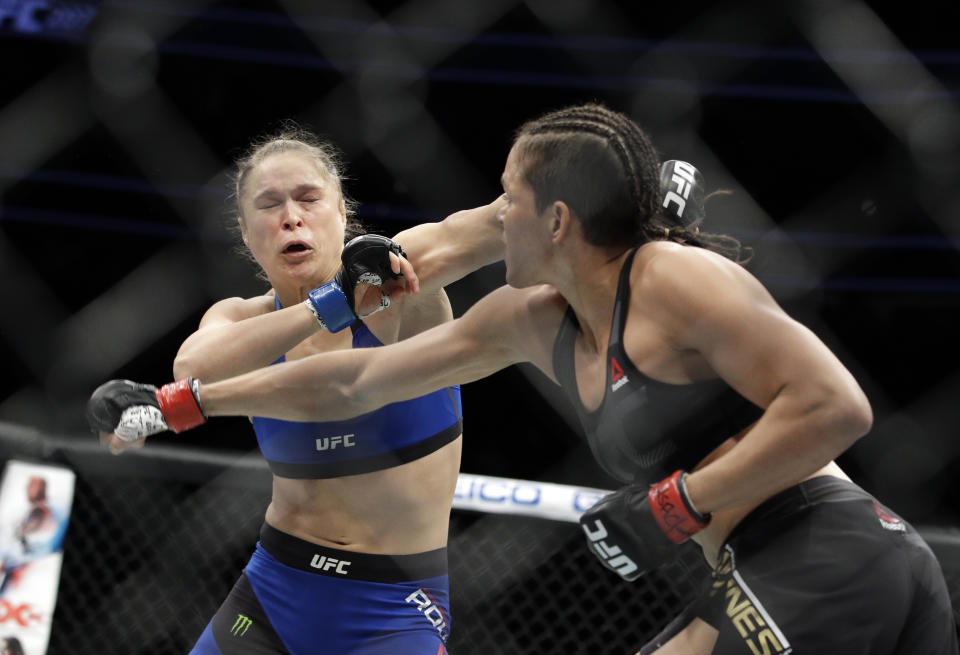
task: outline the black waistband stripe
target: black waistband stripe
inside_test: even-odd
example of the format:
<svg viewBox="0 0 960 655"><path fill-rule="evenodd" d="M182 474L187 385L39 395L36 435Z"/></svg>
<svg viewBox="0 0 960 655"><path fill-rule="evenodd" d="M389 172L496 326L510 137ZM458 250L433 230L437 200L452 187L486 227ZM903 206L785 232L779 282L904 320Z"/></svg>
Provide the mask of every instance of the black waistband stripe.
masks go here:
<svg viewBox="0 0 960 655"><path fill-rule="evenodd" d="M758 524L762 525L768 521L790 516L808 507L827 502L845 502L871 500L872 496L855 484L828 474L803 481L774 495L755 508L738 523L727 537L727 543L735 536Z"/></svg>
<svg viewBox="0 0 960 655"><path fill-rule="evenodd" d="M264 523L260 532L260 545L271 555L283 564L297 569L321 575L374 582L393 583L412 581L441 576L447 574L447 549L443 548L410 555L384 555L354 552L324 547L292 536Z"/></svg>

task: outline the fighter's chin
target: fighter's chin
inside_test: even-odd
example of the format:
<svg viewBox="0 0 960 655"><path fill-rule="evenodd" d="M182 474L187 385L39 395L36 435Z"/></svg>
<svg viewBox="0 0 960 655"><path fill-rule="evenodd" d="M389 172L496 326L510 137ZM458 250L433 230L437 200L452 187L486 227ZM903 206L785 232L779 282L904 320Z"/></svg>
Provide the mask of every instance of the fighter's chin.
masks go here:
<svg viewBox="0 0 960 655"><path fill-rule="evenodd" d="M289 282L294 282L302 284L311 284L315 286L325 281L324 276L320 268L311 262L305 261L299 262L284 262L275 269L276 274L281 278Z"/></svg>

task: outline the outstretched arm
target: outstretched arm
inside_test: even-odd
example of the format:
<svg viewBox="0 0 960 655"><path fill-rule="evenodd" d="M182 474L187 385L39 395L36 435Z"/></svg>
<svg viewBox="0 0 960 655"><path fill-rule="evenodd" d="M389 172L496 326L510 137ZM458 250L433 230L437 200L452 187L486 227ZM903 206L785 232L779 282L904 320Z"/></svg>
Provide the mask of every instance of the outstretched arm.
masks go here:
<svg viewBox="0 0 960 655"><path fill-rule="evenodd" d="M278 365L219 382L200 385L200 402L208 416L227 415L253 415L297 421L346 419L372 410L386 404L416 397L450 385L466 383L486 376L519 360L513 340L500 322L504 314L510 312L501 289L480 301L461 318L442 324L409 339L384 347L325 353Z"/></svg>
<svg viewBox="0 0 960 655"><path fill-rule="evenodd" d="M96 389L88 405L88 419L92 428L100 433L101 441L117 453L133 441L166 429L180 431L201 424L208 415L256 415L291 420L332 420L352 417L392 402L413 398L449 385L474 381L516 362L530 361L552 378L551 348L566 304L550 287L517 290L503 286L477 303L464 316L396 344L375 348L323 353L292 362L280 364L215 383L201 385L185 379L158 389L116 379Z"/></svg>
<svg viewBox="0 0 960 655"><path fill-rule="evenodd" d="M421 293L430 294L476 270L503 258L504 247L501 226L497 218L497 213L506 200L501 196L488 205L456 212L439 222L421 224L397 234L393 239L403 247L419 278Z"/></svg>

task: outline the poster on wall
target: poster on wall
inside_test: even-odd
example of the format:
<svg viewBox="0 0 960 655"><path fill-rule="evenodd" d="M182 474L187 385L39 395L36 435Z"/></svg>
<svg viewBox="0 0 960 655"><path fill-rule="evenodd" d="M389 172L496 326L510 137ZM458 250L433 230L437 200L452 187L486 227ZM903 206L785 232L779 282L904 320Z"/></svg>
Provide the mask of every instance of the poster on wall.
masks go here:
<svg viewBox="0 0 960 655"><path fill-rule="evenodd" d="M75 474L67 468L12 460L7 462L0 485L0 652L4 655L45 655L49 639L61 571L63 542L67 527L73 499Z"/></svg>

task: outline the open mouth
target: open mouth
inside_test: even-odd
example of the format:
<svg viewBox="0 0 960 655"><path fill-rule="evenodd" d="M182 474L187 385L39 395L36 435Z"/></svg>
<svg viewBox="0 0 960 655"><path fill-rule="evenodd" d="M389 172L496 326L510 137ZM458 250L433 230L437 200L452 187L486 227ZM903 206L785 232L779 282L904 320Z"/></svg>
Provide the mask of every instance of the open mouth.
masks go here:
<svg viewBox="0 0 960 655"><path fill-rule="evenodd" d="M304 253L312 249L306 244L302 242L292 242L284 247L282 251L283 254L289 254Z"/></svg>

